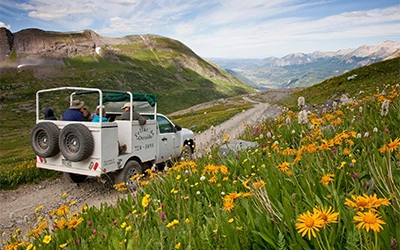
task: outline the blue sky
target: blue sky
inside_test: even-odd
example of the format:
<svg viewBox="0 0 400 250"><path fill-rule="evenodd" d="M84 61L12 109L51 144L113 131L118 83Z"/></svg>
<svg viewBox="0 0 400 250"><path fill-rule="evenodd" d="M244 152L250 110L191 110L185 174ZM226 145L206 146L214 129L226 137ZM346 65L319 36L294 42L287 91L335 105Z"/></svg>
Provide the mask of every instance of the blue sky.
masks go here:
<svg viewBox="0 0 400 250"><path fill-rule="evenodd" d="M317 0L305 1L299 0L104 0L0 0L0 25L14 32L29 28L37 28L50 31L75 31L90 29L104 36L117 37L136 34L157 34L181 41L199 55L206 58L263 58L271 56L281 57L290 53L302 52L309 53L316 51L336 51L340 49L356 48L362 45L375 45L390 39L400 43L400 0Z"/></svg>

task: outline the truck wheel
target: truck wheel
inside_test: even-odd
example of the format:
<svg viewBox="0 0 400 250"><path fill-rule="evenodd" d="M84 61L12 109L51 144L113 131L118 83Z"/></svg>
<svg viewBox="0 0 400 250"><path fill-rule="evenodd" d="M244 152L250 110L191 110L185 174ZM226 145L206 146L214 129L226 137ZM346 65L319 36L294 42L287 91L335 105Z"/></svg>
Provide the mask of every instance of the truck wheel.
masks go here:
<svg viewBox="0 0 400 250"><path fill-rule="evenodd" d="M64 173L64 177L68 182L75 183L81 183L85 181L87 177L86 175L83 175L71 173Z"/></svg>
<svg viewBox="0 0 400 250"><path fill-rule="evenodd" d="M58 139L60 131L56 124L49 122L42 122L35 125L32 130L30 140L31 146L36 155L43 158L52 157L58 154L60 150L59 151Z"/></svg>
<svg viewBox="0 0 400 250"><path fill-rule="evenodd" d="M94 140L92 135L89 129L85 125L81 124L69 124L63 128L60 134L59 145L60 150L63 156L68 160L74 162L78 162L86 159L93 154L94 146Z"/></svg>
<svg viewBox="0 0 400 250"><path fill-rule="evenodd" d="M136 190L136 189L138 185L137 180L131 180L131 178L137 174L141 174L142 173L142 169L140 165L137 161L133 160L129 160L131 161L128 161L123 169L119 171L115 177L115 181L114 179L115 184L124 183L125 183L128 189L131 190Z"/></svg>
<svg viewBox="0 0 400 250"><path fill-rule="evenodd" d="M190 146L186 144L183 149L180 156L180 161L191 161L193 159L193 155L192 150Z"/></svg>

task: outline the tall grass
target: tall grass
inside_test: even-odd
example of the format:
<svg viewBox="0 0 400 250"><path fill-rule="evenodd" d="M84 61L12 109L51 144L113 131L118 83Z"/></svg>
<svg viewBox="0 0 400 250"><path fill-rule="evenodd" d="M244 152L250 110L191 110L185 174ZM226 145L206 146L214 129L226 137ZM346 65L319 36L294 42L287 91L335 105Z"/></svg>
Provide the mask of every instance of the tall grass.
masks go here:
<svg viewBox="0 0 400 250"><path fill-rule="evenodd" d="M140 185L136 193L128 193L113 206L104 204L98 208L85 206L78 208L64 196L65 204L48 215L41 212L41 207L36 209L35 225L26 237L18 229L5 245L5 249L19 248L63 249L397 249L400 236L399 220L400 216L399 188L400 178L400 132L398 128L400 109L400 88L397 84L382 86L386 92L371 92L362 99L340 105L331 111L308 114L308 122L298 123L298 111L288 110L275 120L268 120L258 126L250 127L241 139L257 141L260 146L255 149L224 155L218 154L217 148L207 155L193 162L177 162L174 166L159 173L149 170L145 176L135 176ZM115 187L126 193L123 183ZM384 102L389 104L388 109L382 109Z"/></svg>

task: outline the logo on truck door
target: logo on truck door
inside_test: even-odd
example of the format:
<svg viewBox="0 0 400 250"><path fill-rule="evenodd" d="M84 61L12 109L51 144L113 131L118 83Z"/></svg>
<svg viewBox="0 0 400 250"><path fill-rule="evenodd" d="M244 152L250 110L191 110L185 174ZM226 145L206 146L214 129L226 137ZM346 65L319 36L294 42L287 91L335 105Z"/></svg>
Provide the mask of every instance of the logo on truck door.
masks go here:
<svg viewBox="0 0 400 250"><path fill-rule="evenodd" d="M153 129L151 128L140 128L134 135L137 141L148 140L153 138L155 134Z"/></svg>

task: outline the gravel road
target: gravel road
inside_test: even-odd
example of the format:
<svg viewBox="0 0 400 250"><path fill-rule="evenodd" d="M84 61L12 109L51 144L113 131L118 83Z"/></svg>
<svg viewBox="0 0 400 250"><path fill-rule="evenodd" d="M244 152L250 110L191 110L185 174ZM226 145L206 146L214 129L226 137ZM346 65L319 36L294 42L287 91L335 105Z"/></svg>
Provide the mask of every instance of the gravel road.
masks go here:
<svg viewBox="0 0 400 250"><path fill-rule="evenodd" d="M271 106L270 104L266 103L256 103L254 107L248 110L242 112L233 117L229 120L219 125L214 126L199 134L196 134L195 139L196 146L197 150L195 156L198 157L209 151L211 147L217 145L221 145L224 141L223 135L225 134L229 136L229 140L237 139L245 130L247 125L253 126L259 124L267 118L273 118L277 117L280 113L281 107L275 105Z"/></svg>

